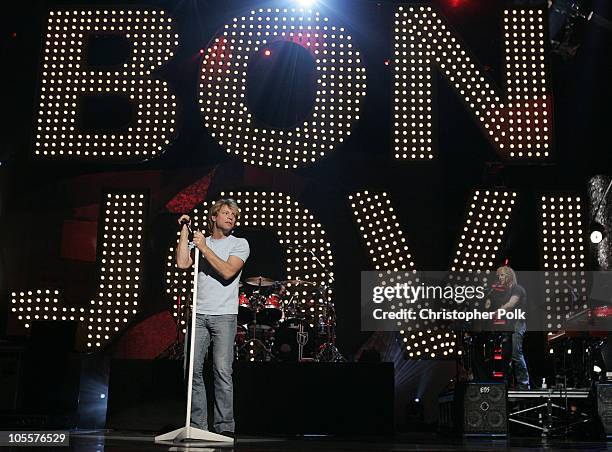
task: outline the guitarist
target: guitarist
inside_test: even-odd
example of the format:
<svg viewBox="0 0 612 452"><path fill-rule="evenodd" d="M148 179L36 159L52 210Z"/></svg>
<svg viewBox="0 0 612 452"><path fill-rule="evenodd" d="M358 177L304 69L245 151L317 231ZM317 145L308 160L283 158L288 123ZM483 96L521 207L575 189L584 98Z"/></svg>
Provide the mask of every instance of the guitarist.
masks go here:
<svg viewBox="0 0 612 452"><path fill-rule="evenodd" d="M523 352L523 341L526 330L526 324L525 320L514 320L513 332L508 334L504 340L505 350L511 344L511 359L506 359L507 365L504 375L508 376L510 369L510 363L512 363L515 373L516 385L516 389L523 390L529 389L529 376L527 367ZM503 266L497 269L497 275L500 285L504 290L501 304L497 309L503 309L507 312L520 307L524 312L526 309L527 298L525 289L517 283L516 275L513 269L507 266ZM488 309L490 305L489 299L485 307ZM507 356L510 353L503 353Z"/></svg>

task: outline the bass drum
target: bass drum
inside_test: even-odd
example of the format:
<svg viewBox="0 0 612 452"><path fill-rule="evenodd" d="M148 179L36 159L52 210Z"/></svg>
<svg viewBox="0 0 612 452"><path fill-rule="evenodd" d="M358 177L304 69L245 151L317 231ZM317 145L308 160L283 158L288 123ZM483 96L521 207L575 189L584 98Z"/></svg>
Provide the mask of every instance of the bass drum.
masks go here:
<svg viewBox="0 0 612 452"><path fill-rule="evenodd" d="M307 340L304 346L302 357L307 358L313 357L316 346L316 339L314 329L310 327L307 321L296 318L286 318L280 323L273 340L272 352L276 360L284 362L297 362L299 357L298 346L298 335L300 324L303 324L303 332L307 334Z"/></svg>

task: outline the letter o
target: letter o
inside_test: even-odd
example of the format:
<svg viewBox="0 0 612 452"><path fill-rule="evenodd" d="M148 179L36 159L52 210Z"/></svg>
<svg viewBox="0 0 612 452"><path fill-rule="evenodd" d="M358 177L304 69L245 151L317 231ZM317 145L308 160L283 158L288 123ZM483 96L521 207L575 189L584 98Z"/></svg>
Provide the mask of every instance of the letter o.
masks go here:
<svg viewBox="0 0 612 452"><path fill-rule="evenodd" d="M316 161L344 141L359 118L361 98L365 96L366 76L359 52L354 48L351 37L343 28L330 25L328 18L320 16L316 10L260 9L252 12L247 16L234 18L214 39L212 46L208 48L202 61L199 88L199 102L205 125L221 146L230 154L238 155L246 163L262 166L281 168L293 168ZM280 40L293 42L306 48L314 58L316 70L316 96L311 113L303 122L290 129L256 126L246 101L246 83L249 58L267 44Z"/></svg>

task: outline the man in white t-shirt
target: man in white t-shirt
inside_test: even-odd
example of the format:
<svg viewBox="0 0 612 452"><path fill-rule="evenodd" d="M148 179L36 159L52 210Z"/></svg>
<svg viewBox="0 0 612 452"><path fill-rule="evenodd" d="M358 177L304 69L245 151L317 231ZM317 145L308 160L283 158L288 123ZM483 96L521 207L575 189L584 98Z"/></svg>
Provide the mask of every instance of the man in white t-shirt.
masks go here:
<svg viewBox="0 0 612 452"><path fill-rule="evenodd" d="M214 431L229 436L233 436L235 427L233 409L233 385L232 376L233 350L237 324L240 274L250 252L247 239L234 237L232 233L240 214L240 209L233 199L221 199L213 204L208 215L208 228L211 235L207 237L200 231L194 231L193 244L200 250L196 314L196 321L191 419L191 425L204 430L208 430L206 392L203 375L203 365L211 341L213 348L213 368L215 401L214 408ZM189 216L183 214L179 219L179 224L186 221L182 228L176 255L177 267L184 269L190 268L193 262L189 246Z"/></svg>

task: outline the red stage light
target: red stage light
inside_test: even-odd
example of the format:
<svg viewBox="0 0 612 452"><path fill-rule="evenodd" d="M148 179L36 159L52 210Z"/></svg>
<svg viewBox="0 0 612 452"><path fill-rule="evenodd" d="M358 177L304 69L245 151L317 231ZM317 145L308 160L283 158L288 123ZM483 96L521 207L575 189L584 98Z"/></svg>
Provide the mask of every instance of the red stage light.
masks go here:
<svg viewBox="0 0 612 452"><path fill-rule="evenodd" d="M391 65L390 64L390 60L389 59L385 59L384 61L384 65L387 66Z"/></svg>
<svg viewBox="0 0 612 452"><path fill-rule="evenodd" d="M200 49L199 52L200 54L204 54L205 52L205 50L204 49Z"/></svg>
<svg viewBox="0 0 612 452"><path fill-rule="evenodd" d="M272 52L271 51L270 49L265 49L264 51L264 55L266 56L270 56Z"/></svg>

